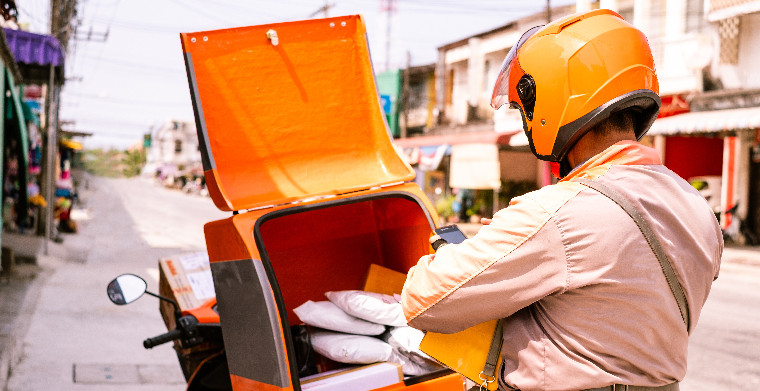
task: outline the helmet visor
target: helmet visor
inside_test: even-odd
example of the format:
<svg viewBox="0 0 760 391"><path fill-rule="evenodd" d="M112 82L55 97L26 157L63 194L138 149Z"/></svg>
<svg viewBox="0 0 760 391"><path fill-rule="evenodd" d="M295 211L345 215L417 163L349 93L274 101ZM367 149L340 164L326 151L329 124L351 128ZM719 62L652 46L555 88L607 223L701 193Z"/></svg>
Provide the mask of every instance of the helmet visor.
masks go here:
<svg viewBox="0 0 760 391"><path fill-rule="evenodd" d="M491 103L492 108L497 109L503 105L511 101L509 97L510 87L510 72L512 68L512 64L516 56L517 52L525 43L525 42L544 26L540 25L541 26L536 26L526 31L508 53L502 65L496 81L492 96Z"/></svg>

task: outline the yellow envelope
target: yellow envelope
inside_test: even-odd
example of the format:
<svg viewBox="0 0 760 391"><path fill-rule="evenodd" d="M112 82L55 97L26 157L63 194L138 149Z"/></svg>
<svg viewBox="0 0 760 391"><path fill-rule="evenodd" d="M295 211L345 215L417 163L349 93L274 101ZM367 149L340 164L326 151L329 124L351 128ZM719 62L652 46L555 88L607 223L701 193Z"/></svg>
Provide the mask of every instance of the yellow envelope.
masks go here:
<svg viewBox="0 0 760 391"><path fill-rule="evenodd" d="M463 375L477 384L482 384L481 375L498 325L498 320L492 320L453 334L443 334L430 332L426 332L419 349L451 369ZM488 390L498 390L498 383L494 381L486 386ZM498 359L496 373L498 375L502 360ZM503 336L498 334L499 342Z"/></svg>

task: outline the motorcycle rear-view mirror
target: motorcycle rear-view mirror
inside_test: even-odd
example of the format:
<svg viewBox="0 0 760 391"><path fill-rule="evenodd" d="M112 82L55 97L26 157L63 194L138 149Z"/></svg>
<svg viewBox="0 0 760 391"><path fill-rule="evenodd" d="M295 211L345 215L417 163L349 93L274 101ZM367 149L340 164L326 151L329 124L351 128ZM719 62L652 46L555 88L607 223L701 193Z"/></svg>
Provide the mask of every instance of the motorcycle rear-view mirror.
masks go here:
<svg viewBox="0 0 760 391"><path fill-rule="evenodd" d="M119 276L110 282L107 287L107 293L109 298L114 304L121 305L132 303L141 297L147 291L147 282L142 278L133 274L124 274Z"/></svg>

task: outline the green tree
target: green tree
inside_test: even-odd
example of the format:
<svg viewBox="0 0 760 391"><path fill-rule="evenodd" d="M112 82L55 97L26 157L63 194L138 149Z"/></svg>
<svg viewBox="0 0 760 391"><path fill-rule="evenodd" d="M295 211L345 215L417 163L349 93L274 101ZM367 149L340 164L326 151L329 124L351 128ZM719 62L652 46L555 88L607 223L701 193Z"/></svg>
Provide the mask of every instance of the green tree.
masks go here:
<svg viewBox="0 0 760 391"><path fill-rule="evenodd" d="M134 150L132 151L125 151L122 161L124 165L123 175L127 177L133 177L139 175L146 161L145 154L143 150Z"/></svg>

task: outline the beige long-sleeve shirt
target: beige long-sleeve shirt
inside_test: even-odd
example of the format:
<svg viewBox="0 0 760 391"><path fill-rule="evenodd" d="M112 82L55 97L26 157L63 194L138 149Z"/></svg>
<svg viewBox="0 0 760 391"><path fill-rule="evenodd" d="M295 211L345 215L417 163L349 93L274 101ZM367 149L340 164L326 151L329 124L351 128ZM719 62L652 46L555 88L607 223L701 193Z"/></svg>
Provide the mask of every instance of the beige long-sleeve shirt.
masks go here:
<svg viewBox="0 0 760 391"><path fill-rule="evenodd" d="M629 199L652 227L669 258L686 295L691 315L691 331L696 325L713 280L717 278L723 246L722 235L715 216L703 198L688 183L660 164L656 151L635 142L620 142L584 163L556 185L552 185L514 199L509 206L495 214L492 223L461 244L443 246L435 255L425 256L409 272L401 299L409 324L420 329L439 332L456 332L491 319L505 318L500 385L525 390L577 390L616 384L659 386L683 379L686 371L688 333L655 255L632 219L616 203L599 193L571 180L581 177L603 182Z"/></svg>

